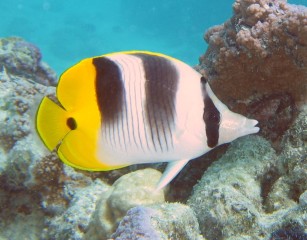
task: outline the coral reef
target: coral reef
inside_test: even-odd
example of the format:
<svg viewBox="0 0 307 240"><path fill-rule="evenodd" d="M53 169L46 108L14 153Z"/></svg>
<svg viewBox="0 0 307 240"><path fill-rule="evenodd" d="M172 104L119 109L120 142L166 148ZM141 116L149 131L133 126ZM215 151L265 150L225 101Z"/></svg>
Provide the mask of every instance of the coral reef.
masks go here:
<svg viewBox="0 0 307 240"><path fill-rule="evenodd" d="M269 143L264 141L259 137L252 137L241 139L234 142L222 158L212 164L207 170L200 181L194 188L193 194L188 201L188 205L194 210L199 221L201 231L207 239L226 239L231 236L236 236L244 231L248 236L256 229L251 226L255 226L259 217L259 212L262 208L261 188L260 179L270 169L274 167L273 165L276 160L276 156Z"/></svg>
<svg viewBox="0 0 307 240"><path fill-rule="evenodd" d="M290 129L286 133L282 142L282 151L280 155L280 162L279 166L280 176L272 186L271 192L268 195L266 202L267 211L271 212L295 206L297 202L301 202L300 196L304 199L302 194L307 190L307 150L306 146L307 134L307 114L306 111L300 114Z"/></svg>
<svg viewBox="0 0 307 240"><path fill-rule="evenodd" d="M15 189L22 188L33 184L33 176L32 171L37 162L42 158L45 153L41 142L33 132L35 131L34 121L36 108L32 106L37 106L40 97L51 93L51 90L40 84L33 82L32 79L26 79L20 76L11 74L6 71L8 65L3 65L0 76L0 91L1 95L0 104L0 147L2 152L4 153L2 157L7 159L1 161L5 166L1 167L2 171L5 176L5 180L6 184Z"/></svg>
<svg viewBox="0 0 307 240"><path fill-rule="evenodd" d="M112 185L112 189L101 197L99 203L97 203L97 207L87 232L84 238L93 240L97 239L106 238L113 233L121 220L129 209L140 205L144 206L156 203L160 203L164 202L164 196L163 191L155 191L155 187L161 176L160 172L156 170L147 168L149 169L139 170L125 175L120 178Z"/></svg>
<svg viewBox="0 0 307 240"><path fill-rule="evenodd" d="M187 206L176 203L170 204L163 204L148 206L146 207L142 206L133 208L128 211L126 216L124 217L116 231L111 237L115 240L137 239L152 240L184 239L187 240L199 240L203 239L199 232L199 228L197 220L192 210Z"/></svg>
<svg viewBox="0 0 307 240"><path fill-rule="evenodd" d="M294 101L290 94L286 93L282 94L272 94L269 96L265 96L260 99L251 102L248 106L248 110L250 114L260 122L259 127L260 127L262 136L270 140L276 150L281 150L280 142L284 132L288 129L295 118L297 113Z"/></svg>
<svg viewBox="0 0 307 240"><path fill-rule="evenodd" d="M0 181L0 202L1 206L0 211L0 240L17 239L40 239L40 234L44 226L44 221L41 220L44 219L44 214L41 210L37 198L33 196L33 192L29 191L9 191L9 192L2 189L2 185Z"/></svg>
<svg viewBox="0 0 307 240"><path fill-rule="evenodd" d="M306 87L305 82L307 75L306 69L307 59L307 7L286 4L285 1L256 0L238 0L233 4L234 15L231 19L222 25L210 29L205 35L205 39L208 43L209 47L205 55L201 56L201 66L205 68L211 81L212 87L223 102L230 103L234 101L238 104L247 100L254 96L289 92L298 104L304 104L306 99Z"/></svg>
<svg viewBox="0 0 307 240"><path fill-rule="evenodd" d="M306 212L307 208L304 191L307 189L306 182L306 176L307 172L306 163L306 149L302 143L305 140L296 135L299 146L288 146L281 155L277 156L269 143L260 137L250 136L233 142L227 152L216 162L212 164L204 174L201 180L194 188L193 194L188 201L188 205L193 209L197 216L202 234L208 239L230 239L235 236L235 239L243 239L244 235L248 235L253 239L258 239L267 238L270 234L283 226L292 222L296 222L301 229L307 224ZM287 133L293 137L293 129L304 129L306 132L306 112L296 123ZM285 162L285 155L290 157ZM300 131L299 135L304 136Z"/></svg>
<svg viewBox="0 0 307 240"><path fill-rule="evenodd" d="M153 215L153 209L152 211L150 207L145 207L139 206L141 207L136 207L129 210L126 215L121 222L116 231L111 237L114 239L118 240L123 239L136 239L141 238L150 240L151 239L159 239L159 236L151 224L151 215Z"/></svg>
<svg viewBox="0 0 307 240"><path fill-rule="evenodd" d="M47 221L45 223L46 226L41 236L42 239L82 239L85 232L86 232L92 216L95 211L95 207L98 200L102 195L106 194L110 187L97 179L91 185L86 187L72 188L71 187L69 195L70 197L69 204L67 208L62 214L58 214L51 218L47 218Z"/></svg>
<svg viewBox="0 0 307 240"><path fill-rule="evenodd" d="M33 69L40 69L39 71L46 74L41 76L51 82L56 82L55 76L48 66L40 62L37 48L21 39L11 38L7 39L0 39L0 59L1 64L0 75L0 150L1 154L0 169L0 198L1 203L0 214L1 222L0 227L1 237L11 239L18 239L23 238L34 239L38 239L41 231L44 226L43 221L44 214L40 207L39 195L32 187L36 185L34 170L36 166L46 154L39 139L33 134L34 130L33 120L35 115L35 110L37 99L43 95L51 93L50 89L43 85L37 83L31 78L27 78ZM21 74L26 70L25 77Z"/></svg>
<svg viewBox="0 0 307 240"><path fill-rule="evenodd" d="M38 48L19 38L0 39L0 206L0 239L112 239L116 240L135 239L214 239L218 240L257 239L305 239L307 222L307 150L306 146L307 134L306 80L307 76L307 8L291 5L281 0L236 0L233 6L234 16L224 24L210 29L204 37L210 46L196 69L207 75L216 94L233 110L260 120L261 136L250 136L236 140L230 145L215 150L188 165L164 192L155 192L154 187L162 173L152 168L161 169L161 165L138 166L102 173L92 173L74 169L62 163L55 152L47 151L38 137L34 126L36 110L43 95L54 97L56 80L54 72L43 62ZM166 203L164 199L175 202L180 201L188 204Z"/></svg>
<svg viewBox="0 0 307 240"><path fill-rule="evenodd" d="M38 48L32 44L27 42L20 38L14 37L9 38L4 38L0 39L0 70L5 66L7 72L12 74L18 76L26 77L32 80L47 86L51 85L55 86L57 82L56 74L48 65L41 61L42 57L40 52Z"/></svg>
<svg viewBox="0 0 307 240"><path fill-rule="evenodd" d="M307 76L307 7L292 5L280 0L238 0L233 4L234 16L222 25L211 28L204 36L209 45L208 50L200 59L200 66L196 67L202 73L207 75L214 92L229 107L244 114L252 114L253 118L260 119L262 131L270 139L275 140L284 133L294 119L294 106L300 109L306 104L307 88L306 82ZM274 123L278 123L279 128L273 127ZM257 110L253 107L257 101ZM262 123L269 120L269 124Z"/></svg>
<svg viewBox="0 0 307 240"><path fill-rule="evenodd" d="M304 229L300 226L296 226L295 222L294 224L287 225L280 229L272 233L270 240L282 240L286 239L295 240L302 240L307 239L307 235L304 231Z"/></svg>

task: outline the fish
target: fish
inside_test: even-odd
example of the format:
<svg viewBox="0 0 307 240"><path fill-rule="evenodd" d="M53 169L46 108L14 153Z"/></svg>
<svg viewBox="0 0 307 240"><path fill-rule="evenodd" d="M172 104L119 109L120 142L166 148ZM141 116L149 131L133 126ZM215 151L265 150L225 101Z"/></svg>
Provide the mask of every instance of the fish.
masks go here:
<svg viewBox="0 0 307 240"><path fill-rule="evenodd" d="M218 99L211 89L207 78L199 73L187 64L175 58L160 53L145 51L125 51L111 53L82 60L64 72L60 77L56 90L57 104L45 95L39 105L36 116L36 127L38 134L45 145L50 151L56 150L59 157L64 163L78 169L92 171L107 171L141 163L149 163L168 162L167 166L156 186L156 190L164 189L189 161L203 155L217 146L230 142L240 137L258 132L257 120L249 119L232 111Z"/></svg>

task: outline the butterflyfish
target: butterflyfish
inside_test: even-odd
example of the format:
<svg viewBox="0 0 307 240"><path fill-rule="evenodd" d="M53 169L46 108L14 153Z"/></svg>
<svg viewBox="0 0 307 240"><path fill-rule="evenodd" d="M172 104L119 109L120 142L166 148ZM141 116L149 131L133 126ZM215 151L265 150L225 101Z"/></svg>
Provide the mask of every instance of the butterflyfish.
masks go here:
<svg viewBox="0 0 307 240"><path fill-rule="evenodd" d="M64 72L60 77L56 90L58 104L46 97L42 99L37 112L36 123L37 130L43 142L49 150L57 149L58 156L65 163L75 168L92 171L104 171L121 168L130 165L143 163L169 162L157 186L160 190L171 181L190 160L200 156L222 144L230 142L239 137L258 132L257 120L252 120L231 111L216 96L211 89L206 78L191 67L179 60L163 54L144 51L130 51L113 53L91 58L84 59Z"/></svg>

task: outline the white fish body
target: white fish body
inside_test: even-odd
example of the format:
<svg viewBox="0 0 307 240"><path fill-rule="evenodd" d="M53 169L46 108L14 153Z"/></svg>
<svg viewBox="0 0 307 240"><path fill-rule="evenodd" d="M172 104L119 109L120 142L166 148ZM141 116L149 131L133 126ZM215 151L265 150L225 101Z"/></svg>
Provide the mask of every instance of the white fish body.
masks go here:
<svg viewBox="0 0 307 240"><path fill-rule="evenodd" d="M254 127L257 121L248 119L238 114L232 113L214 94L208 84L201 81L202 75L186 64L182 62L174 60L172 63L178 72L178 86L174 103L175 110L174 119L171 134L165 125L163 130L158 132L158 139L150 137L152 124L148 124L148 119L146 122L145 111L146 100L145 87L146 83L145 72L141 59L136 56L123 54L112 55L108 58L120 66L125 82L127 110L127 115L123 114L123 122L127 122L129 127L126 128L119 126L118 131L114 134L118 136L115 148L107 139L105 131L101 130L100 141L99 156L109 165L118 161L129 165L143 163L166 162L170 162L169 166L164 175L165 180L161 180L158 186L159 189L165 186L185 165L188 161L204 154L212 149L207 143L207 139L206 128L203 117L204 113L204 94L207 94L221 114L221 127L226 132L221 132L220 140L216 146L229 142L238 137L259 131L258 127ZM136 141L129 139L129 135L138 136ZM140 146L148 141L148 146L140 150ZM125 147L120 144L120 138L126 143ZM244 122L250 123L247 129L243 130L247 123L241 124ZM143 89L136 89L132 86L141 86ZM235 131L228 131L235 127ZM174 89L167 89L171 92ZM242 132L236 131L242 129Z"/></svg>
<svg viewBox="0 0 307 240"><path fill-rule="evenodd" d="M217 146L231 141L242 136L258 132L257 121L248 119L241 115L232 112L215 96L205 78L188 65L178 60L162 54L138 51L114 53L84 60L63 74L57 89L58 97L66 111L59 110L48 100L39 108L37 121L39 133L49 149L53 149L63 135L63 139L58 150L59 156L65 163L82 169L93 170L104 170L115 169L123 166L142 163L170 162L156 188L161 189L170 182L185 165L188 161L204 154ZM66 126L62 127L62 132L54 137L54 130L45 130L46 126L53 126L54 122L49 122L51 112L59 116L58 121L66 120Z"/></svg>

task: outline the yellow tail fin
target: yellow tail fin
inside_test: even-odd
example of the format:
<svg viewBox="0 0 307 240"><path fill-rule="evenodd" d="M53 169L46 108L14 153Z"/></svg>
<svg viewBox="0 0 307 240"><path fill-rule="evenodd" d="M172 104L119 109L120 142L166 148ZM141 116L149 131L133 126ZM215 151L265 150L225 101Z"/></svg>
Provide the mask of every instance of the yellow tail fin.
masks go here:
<svg viewBox="0 0 307 240"><path fill-rule="evenodd" d="M53 150L60 142L71 129L68 127L67 122L68 117L66 111L61 107L46 97L44 97L38 109L36 119L36 127L39 134L42 140L46 146L49 150Z"/></svg>

